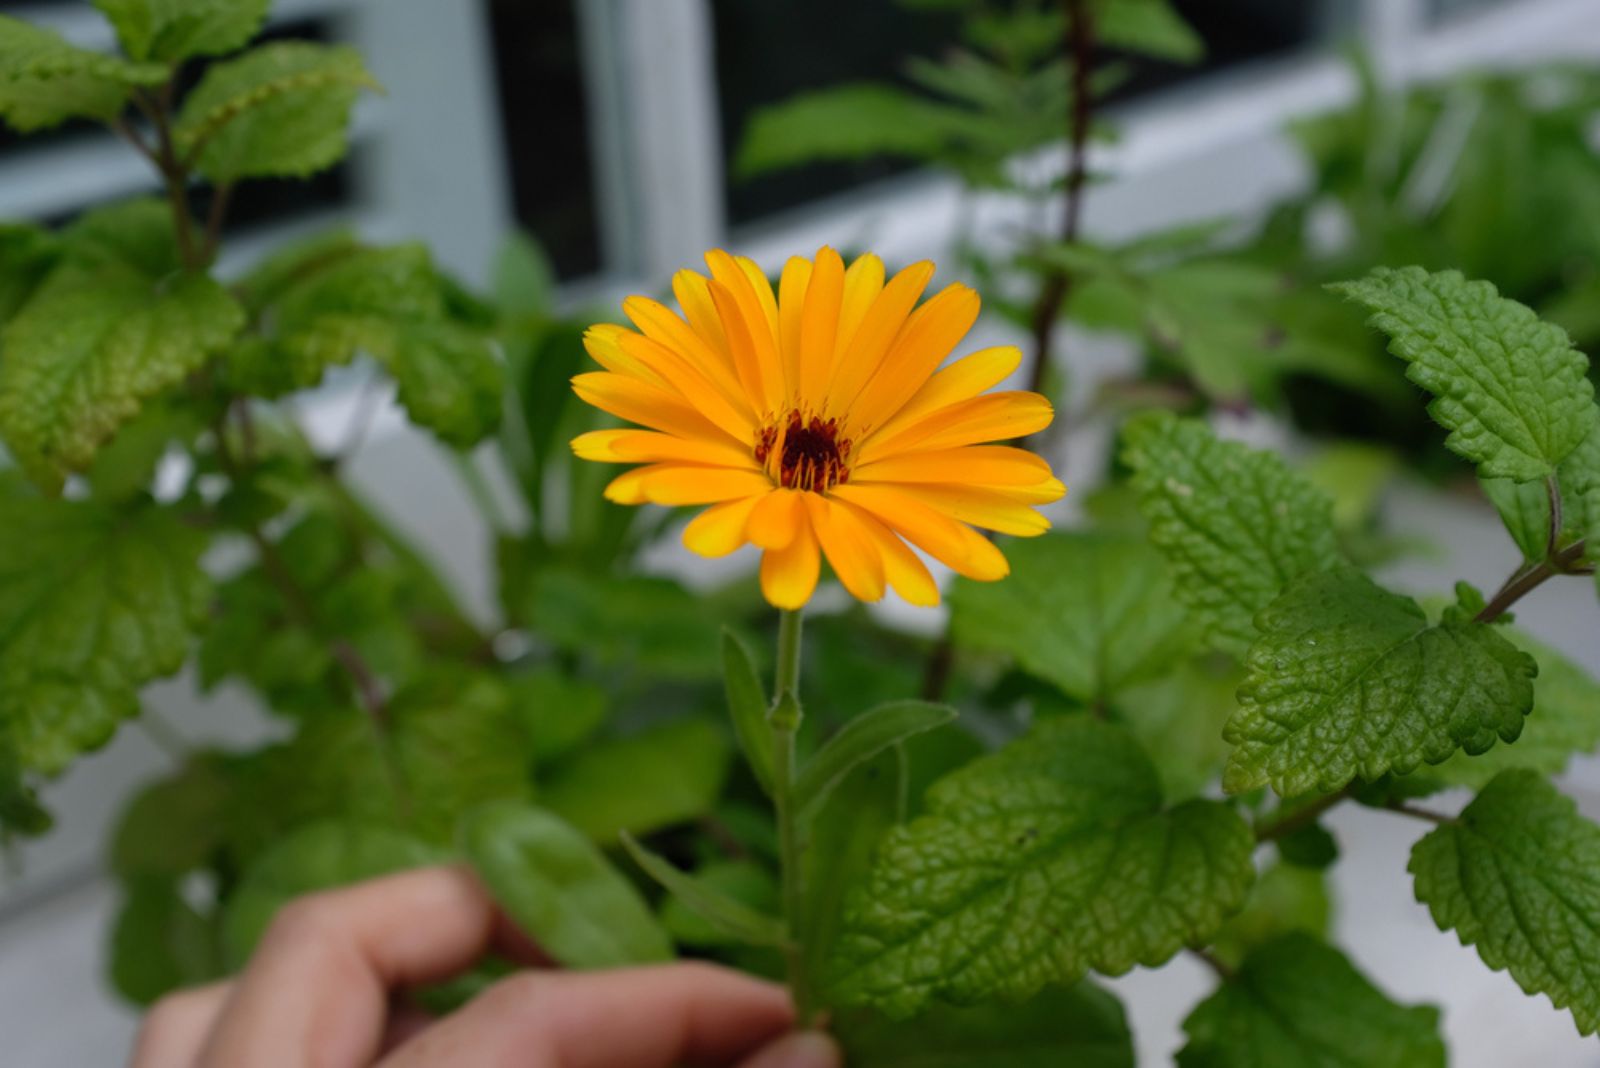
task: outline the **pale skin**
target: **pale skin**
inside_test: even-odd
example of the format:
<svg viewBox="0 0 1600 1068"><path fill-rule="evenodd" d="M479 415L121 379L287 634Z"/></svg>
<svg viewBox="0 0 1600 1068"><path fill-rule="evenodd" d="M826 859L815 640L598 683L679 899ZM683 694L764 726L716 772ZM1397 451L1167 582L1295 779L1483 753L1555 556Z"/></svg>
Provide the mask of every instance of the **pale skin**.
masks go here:
<svg viewBox="0 0 1600 1068"><path fill-rule="evenodd" d="M143 1022L130 1068L438 1068L466 1065L496 1068L667 1068L683 1064L751 1068L840 1068L839 1051L824 1035L792 1033L794 1010L784 989L714 965L687 962L580 974L536 967L510 975L449 1016L433 1020L395 997L396 991L459 974L489 949L534 964L538 951L515 934L471 875L459 869L431 867L298 899L280 911L245 970L233 979L171 995L157 1004Z"/></svg>

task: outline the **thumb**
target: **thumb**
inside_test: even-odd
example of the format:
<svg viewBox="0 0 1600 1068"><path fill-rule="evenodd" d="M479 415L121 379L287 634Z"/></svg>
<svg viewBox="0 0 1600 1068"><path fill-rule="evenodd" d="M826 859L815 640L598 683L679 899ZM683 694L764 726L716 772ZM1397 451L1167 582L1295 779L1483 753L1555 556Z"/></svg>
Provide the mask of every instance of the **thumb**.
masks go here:
<svg viewBox="0 0 1600 1068"><path fill-rule="evenodd" d="M843 1061L839 1048L832 1038L820 1032L800 1032L790 1034L764 1048L742 1064L739 1068L841 1068Z"/></svg>

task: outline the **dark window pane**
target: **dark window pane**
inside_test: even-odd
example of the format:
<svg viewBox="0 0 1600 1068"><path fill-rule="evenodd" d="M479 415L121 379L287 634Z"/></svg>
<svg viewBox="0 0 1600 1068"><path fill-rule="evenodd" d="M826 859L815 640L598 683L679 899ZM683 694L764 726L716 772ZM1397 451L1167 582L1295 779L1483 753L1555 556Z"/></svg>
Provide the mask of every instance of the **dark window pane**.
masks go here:
<svg viewBox="0 0 1600 1068"><path fill-rule="evenodd" d="M573 3L568 0L491 0L492 33L505 142L518 221L541 241L563 278L596 272L601 264L580 47Z"/></svg>

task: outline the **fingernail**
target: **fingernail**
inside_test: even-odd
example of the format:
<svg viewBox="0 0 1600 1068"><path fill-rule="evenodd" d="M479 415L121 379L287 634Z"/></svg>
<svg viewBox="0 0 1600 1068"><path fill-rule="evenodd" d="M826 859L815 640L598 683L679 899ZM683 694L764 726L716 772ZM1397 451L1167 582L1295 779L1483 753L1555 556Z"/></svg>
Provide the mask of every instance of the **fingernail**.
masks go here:
<svg viewBox="0 0 1600 1068"><path fill-rule="evenodd" d="M831 1037L817 1032L804 1032L790 1035L767 1049L753 1063L751 1068L839 1068L842 1060L838 1047Z"/></svg>

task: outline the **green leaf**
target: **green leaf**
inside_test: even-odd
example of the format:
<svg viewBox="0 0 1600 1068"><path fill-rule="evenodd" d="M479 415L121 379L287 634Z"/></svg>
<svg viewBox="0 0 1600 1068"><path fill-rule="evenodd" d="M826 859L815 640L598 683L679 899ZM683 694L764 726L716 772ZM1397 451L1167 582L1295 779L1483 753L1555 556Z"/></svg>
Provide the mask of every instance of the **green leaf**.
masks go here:
<svg viewBox="0 0 1600 1068"><path fill-rule="evenodd" d="M1178 800L1200 795L1218 779L1231 749L1223 739L1223 726L1238 706L1236 691L1242 674L1235 666L1197 660L1180 663L1174 671L1153 681L1124 689L1114 703L1116 718L1139 741L1158 769L1165 798Z"/></svg>
<svg viewBox="0 0 1600 1068"><path fill-rule="evenodd" d="M133 87L158 85L167 79L168 71L159 64L135 63L73 46L56 33L7 16L0 16L0 117L23 134L55 125L73 117L110 121L121 112Z"/></svg>
<svg viewBox="0 0 1600 1068"><path fill-rule="evenodd" d="M1235 976L1199 1005L1183 1023L1190 1040L1177 1057L1179 1068L1266 1068L1288 1064L1310 1068L1444 1068L1447 1053L1438 1033L1439 1011L1431 1006L1402 1006L1389 1000L1333 948L1304 934L1288 934L1253 951Z"/></svg>
<svg viewBox="0 0 1600 1068"><path fill-rule="evenodd" d="M510 677L507 681L512 703L512 711L528 738L534 763L540 766L552 764L576 751L604 726L610 714L609 703L605 690L597 684L574 678L553 667L542 667Z"/></svg>
<svg viewBox="0 0 1600 1068"><path fill-rule="evenodd" d="M712 681L722 678L720 647L721 624L714 606L674 581L656 576L596 577L561 569L545 569L540 573L525 610L529 619L537 619L542 637L609 670L636 672L656 680Z"/></svg>
<svg viewBox="0 0 1600 1068"><path fill-rule="evenodd" d="M1204 41L1171 6L1167 0L1099 0L1094 14L1094 31L1099 43L1112 48L1181 63L1194 63L1203 58L1205 51Z"/></svg>
<svg viewBox="0 0 1600 1068"><path fill-rule="evenodd" d="M711 860L695 869L694 877L696 881L762 916L774 916L781 908L779 888L772 871L755 860ZM678 943L700 947L726 947L744 944L744 940L730 936L723 928L708 921L677 897L669 895L659 906L658 914L664 927Z"/></svg>
<svg viewBox="0 0 1600 1068"><path fill-rule="evenodd" d="M727 894L714 885L679 870L663 858L645 848L631 835L623 832L622 841L629 854L642 869L692 912L718 932L739 943L755 945L782 946L788 943L783 923L775 917L756 910Z"/></svg>
<svg viewBox="0 0 1600 1068"><path fill-rule="evenodd" d="M1587 377L1588 361L1559 327L1543 322L1526 306L1500 296L1492 283L1466 280L1458 271L1430 274L1418 266L1395 270L1379 267L1361 281L1341 283L1331 288L1372 311L1371 324L1391 337L1390 351L1408 362L1407 378L1435 395L1428 411L1450 432L1446 446L1477 465L1482 476L1527 481L1548 477L1591 430L1593 387Z"/></svg>
<svg viewBox="0 0 1600 1068"><path fill-rule="evenodd" d="M545 251L531 233L518 230L505 239L498 252L493 276L495 301L502 315L518 319L552 314L557 282L555 271Z"/></svg>
<svg viewBox="0 0 1600 1068"><path fill-rule="evenodd" d="M960 580L950 594L952 632L961 647L1010 653L1025 670L1056 685L1068 695L1084 702L1106 701L1131 684L1160 675L1190 646L1193 639L1160 556L1140 539L1120 535L1074 532L1014 542L1006 548L1013 572L1007 582L989 584Z"/></svg>
<svg viewBox="0 0 1600 1068"><path fill-rule="evenodd" d="M136 1005L148 1005L180 987L197 985L216 978L223 973L217 925L184 900L175 883L158 879L139 879L127 888L111 933L108 967L110 982L117 992Z"/></svg>
<svg viewBox="0 0 1600 1068"><path fill-rule="evenodd" d="M348 362L359 353L366 353L384 367L397 383L399 401L413 421L432 430L447 443L461 447L475 444L499 425L504 374L485 333L449 319L443 284L426 249L418 244L369 249L334 238L317 242L269 265L246 284L251 304L270 308L276 334L238 348L230 356L230 380L240 390L273 396L316 385L328 367Z"/></svg>
<svg viewBox="0 0 1600 1068"><path fill-rule="evenodd" d="M35 790L25 776L18 758L5 738L4 733L0 731L0 845L6 845L13 835L32 837L43 835L52 828L54 821L50 813L39 804Z"/></svg>
<svg viewBox="0 0 1600 1068"><path fill-rule="evenodd" d="M20 465L41 485L54 490L70 472L87 467L100 445L140 410L141 403L177 384L230 342L245 322L242 310L221 286L205 275L181 274L155 279L128 263L107 261L97 265L72 262L55 270L0 334L0 433Z"/></svg>
<svg viewBox="0 0 1600 1068"><path fill-rule="evenodd" d="M1452 930L1494 970L1507 970L1527 994L1547 994L1556 1007L1570 1009L1581 1034L1600 1031L1600 827L1580 816L1575 804L1531 770L1508 770L1495 777L1453 822L1440 827L1414 845L1409 868L1415 879L1415 892L1441 930Z"/></svg>
<svg viewBox="0 0 1600 1068"><path fill-rule="evenodd" d="M1447 784L1481 789L1502 770L1522 767L1553 776L1564 770L1573 754L1592 753L1600 743L1600 685L1590 672L1568 658L1517 630L1507 632L1514 644L1532 654L1539 666L1532 707L1520 736L1513 743L1496 746L1479 755L1458 754L1438 766L1428 769L1426 775Z"/></svg>
<svg viewBox="0 0 1600 1068"><path fill-rule="evenodd" d="M935 997L961 1004L985 999L1026 997L1047 984L1073 982L1091 968L1116 976L1138 964L1159 965L1187 944L1203 944L1242 902L1253 878L1254 834L1226 804L1194 800L1163 812L1156 771L1132 739L1115 727L1082 717L1042 722L1025 738L941 780L928 792L927 814L893 830L880 847L870 880L850 894L844 935L835 954L832 990L845 1003L870 1003L897 1017L915 1013Z"/></svg>
<svg viewBox="0 0 1600 1068"><path fill-rule="evenodd" d="M78 753L104 745L121 720L136 713L138 691L147 681L177 672L188 652L192 634L205 617L211 585L198 563L207 539L163 509L146 506L122 513L96 504L23 497L5 502L6 518L0 525L0 732L7 733L22 766L46 773L60 772Z"/></svg>
<svg viewBox="0 0 1600 1068"><path fill-rule="evenodd" d="M1482 488L1500 516L1508 532L1523 555L1524 562L1542 562L1548 554L1548 540L1551 517L1550 491L1545 481L1518 482L1508 478L1480 480Z"/></svg>
<svg viewBox="0 0 1600 1068"><path fill-rule="evenodd" d="M226 958L231 968L238 968L246 962L279 909L296 897L447 860L448 854L401 831L346 822L324 822L307 826L276 844L250 865L225 907L222 932Z"/></svg>
<svg viewBox="0 0 1600 1068"><path fill-rule="evenodd" d="M935 157L946 144L946 133L936 105L904 90L889 86L853 83L801 94L757 112L746 127L734 163L734 173L743 179L812 162L855 160L889 156L923 159Z"/></svg>
<svg viewBox="0 0 1600 1068"><path fill-rule="evenodd" d="M636 734L591 745L553 773L541 792L544 805L598 842L611 846L623 830L640 836L709 813L719 795L728 770L730 747L723 733L702 719L682 719L653 727Z"/></svg>
<svg viewBox="0 0 1600 1068"><path fill-rule="evenodd" d="M243 46L258 32L270 8L271 0L94 0L95 5L113 25L124 51L134 59L171 63L192 57L222 55Z"/></svg>
<svg viewBox="0 0 1600 1068"><path fill-rule="evenodd" d="M1267 868L1257 880L1243 909L1229 920L1216 935L1211 948L1216 957L1236 969L1253 949L1290 932L1301 932L1319 938L1326 937L1333 909L1326 877L1319 871L1279 862Z"/></svg>
<svg viewBox="0 0 1600 1068"><path fill-rule="evenodd" d="M917 700L904 700L880 705L850 720L819 749L800 771L793 785L791 802L802 825L816 814L832 791L854 768L878 754L915 736L952 722L957 716L956 710L948 706Z"/></svg>
<svg viewBox="0 0 1600 1068"><path fill-rule="evenodd" d="M0 224L0 328L4 325L29 298L57 261L60 255L59 240L52 234L40 228L23 224Z"/></svg>
<svg viewBox="0 0 1600 1068"><path fill-rule="evenodd" d="M482 807L463 820L460 834L461 848L488 889L517 925L557 962L573 968L597 968L669 960L673 957L672 945L638 892L579 831L549 812L527 805L503 803Z"/></svg>
<svg viewBox="0 0 1600 1068"><path fill-rule="evenodd" d="M843 1013L835 1028L850 1063L880 1068L956 1068L980 1065L984 1068L1135 1068L1133 1041L1122 1006L1112 994L1086 981L1074 985L1048 988L1020 1005L1000 1004L961 1009L942 1006L908 1021L896 1021L866 1012Z"/></svg>
<svg viewBox="0 0 1600 1068"><path fill-rule="evenodd" d="M1124 459L1134 471L1132 481L1149 524L1151 541L1166 556L1176 579L1176 596L1187 605L1215 647L1240 657L1256 637L1255 615L1299 575L1333 566L1339 559L1329 499L1274 454L1218 439L1203 423L1154 412L1131 420L1123 431Z"/></svg>
<svg viewBox="0 0 1600 1068"><path fill-rule="evenodd" d="M722 650L725 692L731 718L740 747L753 774L764 791L770 796L773 789L773 770L772 733L767 721L768 701L749 651L734 633L724 628L722 639Z"/></svg>
<svg viewBox="0 0 1600 1068"><path fill-rule="evenodd" d="M287 40L264 45L231 60L214 63L185 102L172 134L179 152L196 159L198 171L218 184L256 177L305 177L331 166L346 154L349 114L361 90L379 88L354 48Z"/></svg>
<svg viewBox="0 0 1600 1068"><path fill-rule="evenodd" d="M230 787L224 762L207 755L198 755L176 773L144 788L124 807L110 845L110 868L124 881L152 877L174 880L205 865L222 843L221 820Z"/></svg>
<svg viewBox="0 0 1600 1068"><path fill-rule="evenodd" d="M1238 712L1229 720L1224 737L1236 747L1223 776L1224 789L1234 794L1270 783L1281 796L1338 791L1358 775L1370 781L1388 772L1406 773L1424 762L1437 765L1455 752L1482 753L1498 740L1515 741L1531 708L1537 664L1488 625L1452 616L1432 627L1415 601L1386 591L1353 569L1304 575L1257 617L1262 636L1249 652Z"/></svg>

